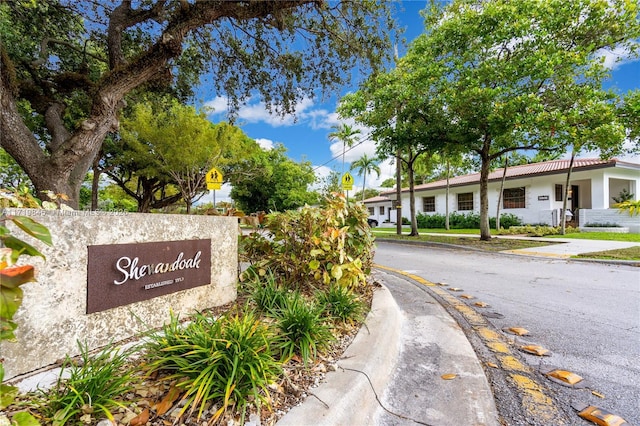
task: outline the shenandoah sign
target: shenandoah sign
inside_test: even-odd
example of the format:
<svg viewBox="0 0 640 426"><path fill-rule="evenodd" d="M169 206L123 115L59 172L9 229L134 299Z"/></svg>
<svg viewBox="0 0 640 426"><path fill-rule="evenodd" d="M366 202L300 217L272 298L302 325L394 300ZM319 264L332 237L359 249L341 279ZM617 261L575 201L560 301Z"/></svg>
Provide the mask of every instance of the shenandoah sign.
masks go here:
<svg viewBox="0 0 640 426"><path fill-rule="evenodd" d="M173 241L131 244L99 245L88 246L87 291L87 313L97 312L199 286L211 283L211 239L198 240Z"/></svg>

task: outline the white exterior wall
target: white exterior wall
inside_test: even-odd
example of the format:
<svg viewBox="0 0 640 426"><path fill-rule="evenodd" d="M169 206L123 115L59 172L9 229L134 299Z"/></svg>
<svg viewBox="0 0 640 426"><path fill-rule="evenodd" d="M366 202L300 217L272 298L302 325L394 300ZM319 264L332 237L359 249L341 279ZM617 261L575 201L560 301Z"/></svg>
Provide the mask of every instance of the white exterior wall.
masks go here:
<svg viewBox="0 0 640 426"><path fill-rule="evenodd" d="M578 186L578 207L579 211L586 209L609 209L614 202L610 196L617 196L623 186L633 194L636 200L640 199L640 173L636 170L617 167L613 168L589 170L573 172L571 176L570 186ZM553 224L552 219L553 212L563 207L563 201L555 201L555 185L562 185L564 194L566 179L566 173L536 176L519 179L510 179L505 182L505 189L521 187L525 187L525 208L513 209L500 209L501 214L513 214L518 217L526 224ZM446 188L415 191L416 213L431 214L446 214ZM457 194L473 192L474 212L479 214L480 208L480 193L479 184L450 187L449 212L466 213L471 211L457 211ZM495 217L500 185L500 182L490 182L488 188L489 216ZM410 210L409 191L402 193L402 207L403 217L410 218ZM436 212L423 212L423 202L422 198L428 196L434 196ZM567 210L572 209L571 198L567 202ZM618 218L617 222L621 222L622 217L613 215Z"/></svg>
<svg viewBox="0 0 640 426"><path fill-rule="evenodd" d="M391 219L392 223L395 219L395 215L390 218L391 203L388 201L379 201L377 202L367 202L366 206L369 211L369 218L377 220L379 224ZM381 208L385 211L382 213L380 212ZM371 209L373 209L373 213L371 213Z"/></svg>

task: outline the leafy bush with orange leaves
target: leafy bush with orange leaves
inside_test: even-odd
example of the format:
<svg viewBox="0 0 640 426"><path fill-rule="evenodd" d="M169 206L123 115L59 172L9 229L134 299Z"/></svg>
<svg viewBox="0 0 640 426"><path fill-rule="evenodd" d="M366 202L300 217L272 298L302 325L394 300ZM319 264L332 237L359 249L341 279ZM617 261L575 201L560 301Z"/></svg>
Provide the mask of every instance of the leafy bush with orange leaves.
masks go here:
<svg viewBox="0 0 640 426"><path fill-rule="evenodd" d="M250 272L265 276L269 271L286 287L299 289L306 293L335 284L349 288L356 289L366 285L366 277L371 268L373 256L373 244L374 238L367 222L368 212L361 203L348 203L343 194L335 194L327 199L323 207L314 207L306 206L298 210L268 214L266 221L266 233L256 233L244 238L241 244L242 258L251 264Z"/></svg>

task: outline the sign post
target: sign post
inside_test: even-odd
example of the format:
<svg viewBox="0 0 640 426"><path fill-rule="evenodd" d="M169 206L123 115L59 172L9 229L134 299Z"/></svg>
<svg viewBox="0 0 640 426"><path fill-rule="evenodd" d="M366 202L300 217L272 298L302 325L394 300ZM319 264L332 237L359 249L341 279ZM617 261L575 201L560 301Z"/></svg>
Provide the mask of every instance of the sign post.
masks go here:
<svg viewBox="0 0 640 426"><path fill-rule="evenodd" d="M215 190L220 189L223 179L223 175L217 168L213 167L208 171L206 175L206 179L207 189L213 191L213 208L216 209Z"/></svg>

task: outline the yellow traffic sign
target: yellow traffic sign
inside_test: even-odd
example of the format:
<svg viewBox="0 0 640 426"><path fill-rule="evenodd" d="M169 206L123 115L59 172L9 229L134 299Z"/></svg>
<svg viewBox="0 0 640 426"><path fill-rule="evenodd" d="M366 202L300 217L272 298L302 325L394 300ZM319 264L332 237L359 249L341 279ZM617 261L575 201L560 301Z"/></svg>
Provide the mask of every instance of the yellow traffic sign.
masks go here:
<svg viewBox="0 0 640 426"><path fill-rule="evenodd" d="M350 190L352 189L354 180L352 176L349 172L346 172L342 177L341 182L343 191L344 190Z"/></svg>
<svg viewBox="0 0 640 426"><path fill-rule="evenodd" d="M206 183L209 184L216 184L221 185L223 181L223 176L221 172L217 169L214 167L209 170L206 175ZM208 188L211 189L213 188Z"/></svg>
<svg viewBox="0 0 640 426"><path fill-rule="evenodd" d="M207 189L210 190L217 190L221 189L221 184L219 183L207 183Z"/></svg>

